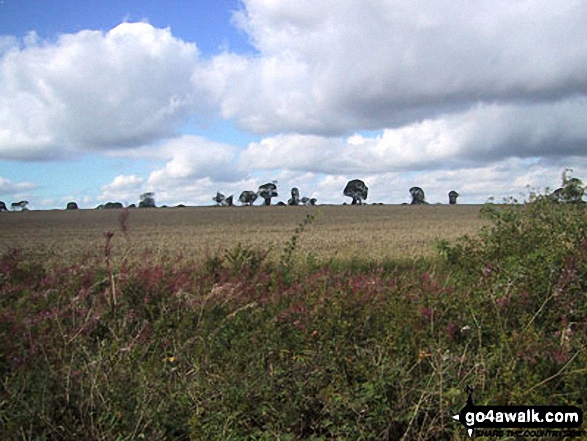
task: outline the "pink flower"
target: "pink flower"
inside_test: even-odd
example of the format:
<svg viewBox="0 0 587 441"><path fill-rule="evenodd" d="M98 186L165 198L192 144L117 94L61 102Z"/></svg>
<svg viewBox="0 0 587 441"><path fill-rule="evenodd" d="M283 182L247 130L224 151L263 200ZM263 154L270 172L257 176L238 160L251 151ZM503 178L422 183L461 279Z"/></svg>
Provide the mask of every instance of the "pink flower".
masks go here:
<svg viewBox="0 0 587 441"><path fill-rule="evenodd" d="M424 307L421 309L421 313L423 317L427 320L431 320L433 313L434 312L430 309L426 307Z"/></svg>
<svg viewBox="0 0 587 441"><path fill-rule="evenodd" d="M492 272L493 268L493 266L492 262L488 262L483 270L483 276L486 277L490 276Z"/></svg>
<svg viewBox="0 0 587 441"><path fill-rule="evenodd" d="M507 306L510 302L510 297L509 295L505 295L496 299L496 303L499 307L503 307Z"/></svg>

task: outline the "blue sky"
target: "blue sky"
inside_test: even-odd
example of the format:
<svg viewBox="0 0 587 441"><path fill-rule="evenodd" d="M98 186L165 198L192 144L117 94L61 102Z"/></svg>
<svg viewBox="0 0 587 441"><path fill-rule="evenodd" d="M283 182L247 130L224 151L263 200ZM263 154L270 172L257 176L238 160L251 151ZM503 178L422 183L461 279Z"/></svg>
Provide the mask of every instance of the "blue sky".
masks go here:
<svg viewBox="0 0 587 441"><path fill-rule="evenodd" d="M239 9L239 0L212 0L200 1L178 0L171 2L138 0L134 1L115 1L111 0L82 2L70 0L43 0L39 1L21 0L4 0L0 10L0 28L5 35L23 36L30 31L35 31L41 38L53 40L59 35L65 33L75 33L87 29L107 31L124 21L132 22L146 20L154 26L163 28L171 27L174 35L187 41L196 42L199 49L207 56L213 55L225 46L240 53L251 50L246 33L237 30L231 23L232 11Z"/></svg>
<svg viewBox="0 0 587 441"><path fill-rule="evenodd" d="M484 203L488 198L526 195L529 188L557 187L563 169L573 167L575 177L584 178L587 170L587 26L587 4L579 1L560 4L539 0L516 2L505 0L435 4L425 1L375 0L365 3L348 0L277 2L272 0L212 1L108 1L94 2L4 0L0 5L0 201L29 200L33 209L63 208L70 199L87 209L108 201L137 202L141 192L155 191L157 204L209 205L217 191L236 195L270 181L278 181L279 200L287 200L292 186L323 203L343 203L342 189L348 180L360 178L370 187L368 202L409 203L409 187L422 186L429 202L447 202L449 190L458 190L461 203Z"/></svg>

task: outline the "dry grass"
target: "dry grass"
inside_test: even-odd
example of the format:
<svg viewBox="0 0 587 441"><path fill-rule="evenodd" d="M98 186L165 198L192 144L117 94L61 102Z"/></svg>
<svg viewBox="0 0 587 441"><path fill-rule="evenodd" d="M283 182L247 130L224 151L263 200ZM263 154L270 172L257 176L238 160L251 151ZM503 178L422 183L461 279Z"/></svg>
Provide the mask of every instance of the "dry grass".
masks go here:
<svg viewBox="0 0 587 441"><path fill-rule="evenodd" d="M207 250L215 251L239 244L262 248L272 245L280 250L299 223L310 213L317 214L316 221L302 234L298 243L300 252L313 252L318 259L341 258L373 258L378 259L430 255L435 238L453 239L464 234L475 234L484 221L479 218L480 205L444 205L416 206L388 205L384 206L250 207L204 207L165 209L137 209L129 211L128 236L122 233L120 219L123 210L35 211L1 214L0 219L0 250L4 251L8 247L16 247L60 262L74 260L85 254L99 255L104 248L106 230L115 232L113 254L141 252L148 248L157 253L181 253L197 258L204 255Z"/></svg>

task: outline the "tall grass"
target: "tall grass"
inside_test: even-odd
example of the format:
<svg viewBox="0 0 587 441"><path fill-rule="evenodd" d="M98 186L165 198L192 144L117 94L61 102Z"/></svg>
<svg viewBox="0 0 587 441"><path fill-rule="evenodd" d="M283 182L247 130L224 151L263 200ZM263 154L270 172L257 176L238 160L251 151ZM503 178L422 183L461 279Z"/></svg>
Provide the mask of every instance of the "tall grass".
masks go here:
<svg viewBox="0 0 587 441"><path fill-rule="evenodd" d="M106 237L103 256L60 267L45 267L44 262L11 248L0 258L0 372L1 376L0 433L12 439L220 439L232 440L297 439L466 439L466 433L451 417L465 405L467 384L475 388L477 404L576 404L587 391L587 302L584 283L587 270L587 219L583 205L555 203L546 197L535 197L526 204L486 208L491 223L477 238L465 237L455 243L441 242L439 258L397 261L320 261L300 255L295 243L312 219L303 221L277 261L267 258L269 251L242 246L195 260L148 255L113 265L112 256L125 251L112 246L112 235Z"/></svg>

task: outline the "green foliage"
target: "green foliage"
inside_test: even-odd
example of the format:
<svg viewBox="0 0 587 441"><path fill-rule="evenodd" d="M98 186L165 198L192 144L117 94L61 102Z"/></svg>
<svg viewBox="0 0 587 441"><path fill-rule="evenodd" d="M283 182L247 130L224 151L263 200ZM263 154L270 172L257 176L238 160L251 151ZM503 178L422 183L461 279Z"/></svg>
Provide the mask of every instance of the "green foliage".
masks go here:
<svg viewBox="0 0 587 441"><path fill-rule="evenodd" d="M319 262L312 258L294 260L299 236L315 218L308 215L285 246L278 265L267 263L267 252L242 246L208 256L200 265L185 259L152 258L130 259L121 267L110 266L105 259L51 269L37 259L12 250L0 258L0 369L3 399L0 404L0 431L6 438L65 439L175 439L280 440L379 439L468 439L465 430L451 418L466 402L466 384L474 387L478 404L576 404L587 389L587 305L584 282L587 270L586 220L583 205L556 202L547 196L534 196L528 203L488 207L483 211L492 223L476 238L464 238L453 245L440 239L437 244L443 260ZM116 295L116 308L111 307L112 292Z"/></svg>
<svg viewBox="0 0 587 441"><path fill-rule="evenodd" d="M552 200L565 203L583 203L583 198L585 191L585 187L580 179L571 177L570 174L573 170L569 169L565 169L562 176L563 186L559 189L549 196Z"/></svg>
<svg viewBox="0 0 587 441"><path fill-rule="evenodd" d="M294 259L295 254L298 244L299 237L306 229L310 225L315 221L316 215L308 213L302 222L299 223L291 237L286 243L281 254L278 266L280 272L286 283L290 283L292 279L295 264ZM314 266L313 264L314 256L308 255L306 261L310 266Z"/></svg>
<svg viewBox="0 0 587 441"><path fill-rule="evenodd" d="M243 271L250 272L254 272L258 271L263 263L266 259L270 251L261 251L248 246L244 246L239 243L236 247L226 250L224 255L224 259L232 271L236 273Z"/></svg>
<svg viewBox="0 0 587 441"><path fill-rule="evenodd" d="M547 195L532 195L529 201L523 204L487 205L482 210L483 215L490 220L490 224L482 229L478 237L464 237L452 246L445 241L437 242L437 249L451 262L471 278L475 278L484 273L491 273L492 280L499 279L502 284L514 284L518 290L545 294L559 283L563 282L561 278L565 271L573 269L582 262L587 244L587 212L583 204L567 203L560 203ZM575 189L580 182L577 178L570 179L565 176L564 182ZM567 191L568 187L563 187L563 192Z"/></svg>

